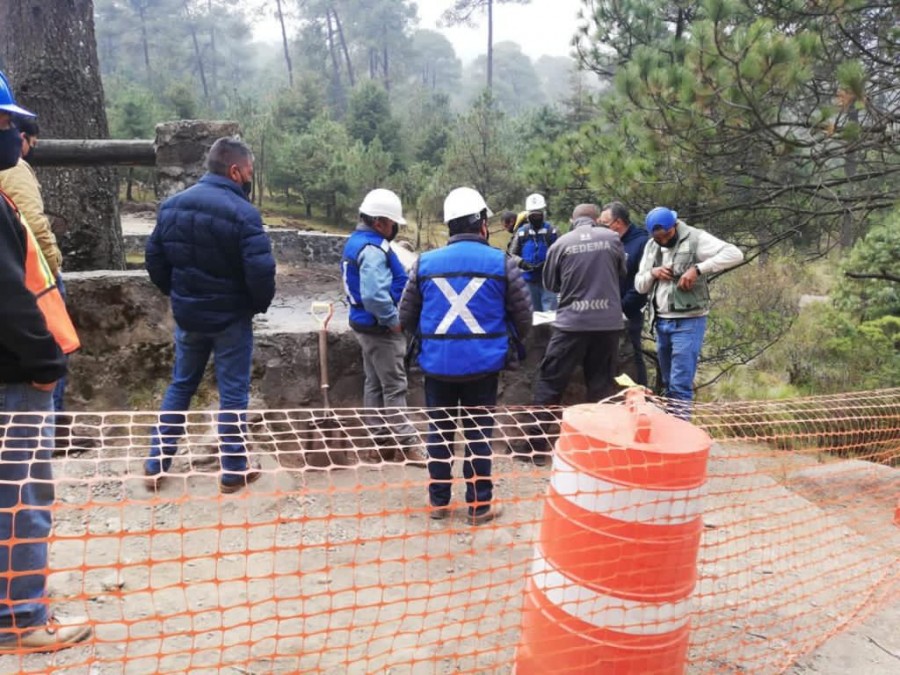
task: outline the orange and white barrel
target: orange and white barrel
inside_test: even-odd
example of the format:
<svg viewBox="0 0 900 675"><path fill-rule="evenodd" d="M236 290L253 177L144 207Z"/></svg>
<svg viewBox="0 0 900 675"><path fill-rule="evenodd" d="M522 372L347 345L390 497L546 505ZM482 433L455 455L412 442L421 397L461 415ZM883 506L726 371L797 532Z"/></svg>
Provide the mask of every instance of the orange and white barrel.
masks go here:
<svg viewBox="0 0 900 675"><path fill-rule="evenodd" d="M690 627L689 622L702 527L702 503L711 438L689 423L656 410L639 401L623 405L579 405L564 412L531 573L527 583L521 640L516 659L516 675L601 673L608 674L672 675L684 672Z"/></svg>

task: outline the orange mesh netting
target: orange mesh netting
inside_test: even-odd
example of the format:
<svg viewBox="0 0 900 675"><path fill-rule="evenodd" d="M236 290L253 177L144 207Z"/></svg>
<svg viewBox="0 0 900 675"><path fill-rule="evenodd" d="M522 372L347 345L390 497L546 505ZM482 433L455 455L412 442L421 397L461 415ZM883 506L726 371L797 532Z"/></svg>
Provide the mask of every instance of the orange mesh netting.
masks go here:
<svg viewBox="0 0 900 675"><path fill-rule="evenodd" d="M900 471L900 389L773 402L697 404L693 423L712 437L704 485L701 464L672 470L656 465L681 452L705 453L694 436L662 421L652 401L646 407L654 444L668 448L660 455L638 447L619 457L615 473L590 474L578 452L600 467L632 433L590 422L590 433L576 426L594 413L565 418L563 434L567 454L545 467L515 460L509 449L521 449L525 433L534 433L535 409L498 409L493 413L494 496L505 510L497 520L474 527L468 522L461 467L454 467L452 514L444 521L430 519L427 470L374 438L366 410L261 411L248 413L247 446L264 473L259 481L232 495L220 494L215 411L192 412L170 472L155 493L147 489L142 471L157 413L88 413L74 415L72 448L54 460L55 497L47 600L60 616L86 616L95 634L82 645L52 654L0 654L0 673L508 673L524 657L553 662L558 672L593 672L571 666L565 640L552 638L576 618L591 626L591 639L674 644L683 629L687 673L779 673L858 619L900 600ZM636 545L596 547L595 529L608 528L604 538L684 537L678 558L634 553ZM581 536L541 541L541 531L566 532L585 510ZM577 579L581 601L552 588L558 575ZM652 589L632 573L642 565L670 585ZM412 420L426 438L427 410L396 413ZM523 637L523 607L533 605L534 629ZM605 662L603 672L649 672ZM587 492L616 484L615 499ZM700 554L689 546L695 524ZM588 595L592 610L578 609ZM626 408L620 397L606 405Z"/></svg>

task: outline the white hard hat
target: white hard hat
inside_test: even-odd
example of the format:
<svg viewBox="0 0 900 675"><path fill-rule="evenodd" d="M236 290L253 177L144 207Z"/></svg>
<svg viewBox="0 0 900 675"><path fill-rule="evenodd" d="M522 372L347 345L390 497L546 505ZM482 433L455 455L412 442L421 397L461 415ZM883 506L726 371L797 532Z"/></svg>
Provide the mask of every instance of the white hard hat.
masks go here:
<svg viewBox="0 0 900 675"><path fill-rule="evenodd" d="M525 209L530 212L535 211L543 211L547 206L545 198L540 193L533 193L526 198L525 205Z"/></svg>
<svg viewBox="0 0 900 675"><path fill-rule="evenodd" d="M461 187L453 190L448 194L444 202L443 211L444 222L448 223L453 220L462 217L481 213L485 209L489 218L494 213L489 209L483 197L477 190L467 187Z"/></svg>
<svg viewBox="0 0 900 675"><path fill-rule="evenodd" d="M392 191L379 188L371 191L367 194L359 208L359 212L373 218L380 217L387 218L401 225L405 225L406 221L402 215L402 210L401 201L398 195Z"/></svg>

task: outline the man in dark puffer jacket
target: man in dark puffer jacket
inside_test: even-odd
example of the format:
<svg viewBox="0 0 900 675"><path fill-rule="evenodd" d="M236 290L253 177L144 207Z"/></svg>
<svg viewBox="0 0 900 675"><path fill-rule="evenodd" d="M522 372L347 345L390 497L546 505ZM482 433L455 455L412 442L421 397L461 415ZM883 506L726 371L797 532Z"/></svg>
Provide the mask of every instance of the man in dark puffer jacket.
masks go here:
<svg viewBox="0 0 900 675"><path fill-rule="evenodd" d="M207 174L195 185L165 201L160 208L156 226L146 245L146 267L153 283L170 298L176 325L174 374L163 400L160 424L153 432L150 455L144 466L149 488L156 489L177 451L178 438L185 433L185 412L199 385L211 353L214 359L220 402L218 426L222 469L220 491L232 494L260 477L258 469L249 467L244 445L245 411L248 404L253 343L252 315L266 312L275 294L275 263L259 212L249 201L253 172L253 156L247 145L235 138L221 138L212 145L207 158Z"/></svg>

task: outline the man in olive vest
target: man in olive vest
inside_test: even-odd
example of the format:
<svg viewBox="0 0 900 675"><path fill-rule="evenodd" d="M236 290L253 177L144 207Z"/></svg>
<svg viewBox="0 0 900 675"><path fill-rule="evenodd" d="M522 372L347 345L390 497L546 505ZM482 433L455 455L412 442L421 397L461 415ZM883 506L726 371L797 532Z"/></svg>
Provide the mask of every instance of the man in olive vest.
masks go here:
<svg viewBox="0 0 900 675"><path fill-rule="evenodd" d="M429 494L432 520L448 518L451 493L452 446L457 424L453 412L460 407L467 410L462 413L466 444L464 468L469 522L475 526L495 519L501 512L493 500L491 441L494 419L491 408L496 405L499 373L506 367L513 331L523 340L531 325L531 298L516 260L488 244L487 220L491 214L482 196L473 188L463 187L451 191L444 202L444 219L451 235L447 246L423 254L411 272L400 304L400 321L405 328L413 331L422 339L418 361L425 374L425 392L431 425L428 445Z"/></svg>
<svg viewBox="0 0 900 675"><path fill-rule="evenodd" d="M652 239L647 243L635 281L635 291L648 295L652 327L655 323L658 362L664 395L673 400L672 413L690 419L693 396L693 383L704 338L710 305L707 276L733 268L742 262L743 254L736 246L721 240L707 232L690 226L677 218L677 212L665 207L656 207L647 214L646 227Z"/></svg>

